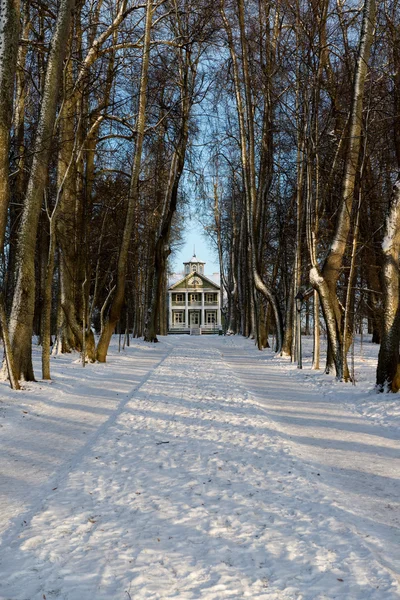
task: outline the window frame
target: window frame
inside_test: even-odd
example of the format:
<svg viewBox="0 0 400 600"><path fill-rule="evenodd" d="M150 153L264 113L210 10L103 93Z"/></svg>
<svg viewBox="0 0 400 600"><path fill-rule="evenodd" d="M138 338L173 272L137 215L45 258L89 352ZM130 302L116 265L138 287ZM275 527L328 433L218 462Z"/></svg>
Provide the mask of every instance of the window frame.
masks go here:
<svg viewBox="0 0 400 600"><path fill-rule="evenodd" d="M176 325L183 324L185 323L184 318L184 311L174 311L174 324Z"/></svg>

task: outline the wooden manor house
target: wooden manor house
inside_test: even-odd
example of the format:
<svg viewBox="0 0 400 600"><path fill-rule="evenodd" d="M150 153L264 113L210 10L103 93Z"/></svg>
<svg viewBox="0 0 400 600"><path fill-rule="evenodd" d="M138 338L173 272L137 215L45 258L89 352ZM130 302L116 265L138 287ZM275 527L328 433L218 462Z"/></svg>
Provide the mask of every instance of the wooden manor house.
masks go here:
<svg viewBox="0 0 400 600"><path fill-rule="evenodd" d="M184 333L195 335L210 333L219 333L222 327L221 323L221 299L219 279L219 275L214 273L213 277L218 277L218 283L203 275L205 262L198 259L195 253L189 262L184 262L184 277L179 279L168 287L168 333Z"/></svg>

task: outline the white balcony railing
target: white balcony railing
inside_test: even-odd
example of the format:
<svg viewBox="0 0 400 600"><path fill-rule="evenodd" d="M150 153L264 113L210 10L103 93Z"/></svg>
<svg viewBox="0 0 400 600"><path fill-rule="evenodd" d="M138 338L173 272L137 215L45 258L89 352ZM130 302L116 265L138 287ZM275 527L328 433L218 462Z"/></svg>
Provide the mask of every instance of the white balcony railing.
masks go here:
<svg viewBox="0 0 400 600"><path fill-rule="evenodd" d="M215 307L219 305L217 300L214 301L205 301L204 304L205 307L215 306ZM177 306L184 307L185 305L185 301L180 301L172 300L172 306ZM198 301L188 301L188 306L197 306L201 307L202 305L201 301L197 300Z"/></svg>

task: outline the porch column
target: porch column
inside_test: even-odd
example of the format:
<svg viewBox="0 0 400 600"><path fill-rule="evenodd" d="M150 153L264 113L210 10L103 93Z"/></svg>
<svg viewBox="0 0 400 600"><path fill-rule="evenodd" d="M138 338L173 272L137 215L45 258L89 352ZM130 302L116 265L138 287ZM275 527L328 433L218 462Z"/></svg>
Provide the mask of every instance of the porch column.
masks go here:
<svg viewBox="0 0 400 600"><path fill-rule="evenodd" d="M188 309L188 293L186 290L185 295L185 327L188 328L189 326Z"/></svg>
<svg viewBox="0 0 400 600"><path fill-rule="evenodd" d="M173 324L172 319L172 292L168 292L169 298L169 329L172 329Z"/></svg>
<svg viewBox="0 0 400 600"><path fill-rule="evenodd" d="M201 326L204 327L205 325L205 319L204 302L204 297L205 295L203 290L201 293Z"/></svg>
<svg viewBox="0 0 400 600"><path fill-rule="evenodd" d="M222 323L221 316L221 295L219 292L217 295L217 307L218 305L217 312L217 322L218 328L220 327Z"/></svg>

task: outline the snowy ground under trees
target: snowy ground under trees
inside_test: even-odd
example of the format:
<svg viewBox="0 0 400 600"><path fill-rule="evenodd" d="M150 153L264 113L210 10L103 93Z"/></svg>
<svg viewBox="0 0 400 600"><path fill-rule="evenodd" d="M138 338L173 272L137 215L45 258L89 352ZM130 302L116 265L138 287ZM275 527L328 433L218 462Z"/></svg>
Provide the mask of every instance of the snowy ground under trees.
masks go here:
<svg viewBox="0 0 400 600"><path fill-rule="evenodd" d="M25 390L13 393L1 383L0 420L0 600L48 600L233 599L298 600L325 599L390 600L400 598L400 435L400 395L377 395L373 390L377 348L369 343L356 347L356 386L337 383L329 376L311 371L306 358L304 371L268 351L258 353L251 341L237 337L205 337L171 336L152 346L137 340L120 355L113 349L106 365L88 365L84 371L71 355L52 359L54 382L27 384Z"/></svg>

